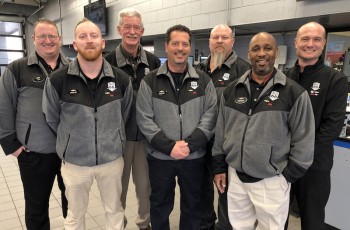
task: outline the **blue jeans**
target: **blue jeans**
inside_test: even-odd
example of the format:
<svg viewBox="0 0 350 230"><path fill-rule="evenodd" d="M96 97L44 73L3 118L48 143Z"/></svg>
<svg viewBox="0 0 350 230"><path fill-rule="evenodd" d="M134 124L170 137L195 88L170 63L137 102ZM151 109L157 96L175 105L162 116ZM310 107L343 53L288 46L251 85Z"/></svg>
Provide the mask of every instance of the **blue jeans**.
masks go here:
<svg viewBox="0 0 350 230"><path fill-rule="evenodd" d="M174 203L176 180L176 176L180 187L180 193L181 197L180 202L180 220L179 229L184 230L198 230L200 226L201 214L201 205L200 201L201 193L201 187L203 179L205 164L204 158L189 160L159 160L149 155L148 157L150 181L151 185L151 194L150 198L151 206L151 222L153 230L169 230L169 215L173 209Z"/></svg>

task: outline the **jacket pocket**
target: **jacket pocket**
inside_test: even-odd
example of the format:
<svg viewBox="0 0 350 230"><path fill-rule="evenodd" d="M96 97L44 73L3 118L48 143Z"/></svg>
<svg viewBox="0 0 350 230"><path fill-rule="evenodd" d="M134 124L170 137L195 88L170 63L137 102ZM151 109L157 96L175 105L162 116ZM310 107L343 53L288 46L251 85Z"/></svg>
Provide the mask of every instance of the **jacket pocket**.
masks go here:
<svg viewBox="0 0 350 230"><path fill-rule="evenodd" d="M70 135L69 133L68 138L66 144L64 148L63 155L63 159L65 162L67 150L70 139Z"/></svg>

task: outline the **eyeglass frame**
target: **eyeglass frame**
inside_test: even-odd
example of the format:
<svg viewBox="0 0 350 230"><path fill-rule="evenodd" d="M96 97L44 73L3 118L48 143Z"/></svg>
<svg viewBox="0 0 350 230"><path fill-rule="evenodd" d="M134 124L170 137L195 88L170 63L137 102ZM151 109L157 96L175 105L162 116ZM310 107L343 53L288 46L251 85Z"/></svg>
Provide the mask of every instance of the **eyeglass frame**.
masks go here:
<svg viewBox="0 0 350 230"><path fill-rule="evenodd" d="M43 34L39 35L35 35L35 36L38 40L43 41L47 39L47 38L51 41L55 41L61 36L57 35L46 34Z"/></svg>

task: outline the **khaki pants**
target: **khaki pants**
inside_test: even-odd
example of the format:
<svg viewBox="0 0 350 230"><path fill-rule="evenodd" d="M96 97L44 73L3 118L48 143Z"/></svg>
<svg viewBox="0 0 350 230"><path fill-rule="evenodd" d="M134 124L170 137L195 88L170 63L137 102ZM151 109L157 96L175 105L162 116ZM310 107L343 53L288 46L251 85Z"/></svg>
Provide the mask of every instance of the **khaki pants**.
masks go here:
<svg viewBox="0 0 350 230"><path fill-rule="evenodd" d="M231 167L229 167L228 175L229 179L227 198L228 202L228 214L230 222L234 230L284 230L284 226L288 215L290 191L290 182L289 184L283 175L276 176L264 179L254 183L242 183L238 177L235 170ZM255 227L256 221L258 226Z"/></svg>
<svg viewBox="0 0 350 230"><path fill-rule="evenodd" d="M106 230L120 230L124 229L124 211L120 199L122 189L121 184L121 180L124 162L122 156L111 162L104 164L91 167L84 167L66 163L62 164L61 172L66 188L66 196L68 200L68 214L64 223L65 230L86 230L85 221L85 214L88 206L89 198L89 194L94 178L96 179L105 213Z"/></svg>
<svg viewBox="0 0 350 230"><path fill-rule="evenodd" d="M135 221L139 228L147 228L150 222L150 193L151 189L150 187L148 166L147 157L147 153L146 149L147 141L144 140L140 141L127 141L125 146L124 153L124 167L122 181L122 192L121 201L125 210L126 204L126 200L129 182L131 170L132 172L133 182L135 186L136 195L138 202L138 215L136 221Z"/></svg>

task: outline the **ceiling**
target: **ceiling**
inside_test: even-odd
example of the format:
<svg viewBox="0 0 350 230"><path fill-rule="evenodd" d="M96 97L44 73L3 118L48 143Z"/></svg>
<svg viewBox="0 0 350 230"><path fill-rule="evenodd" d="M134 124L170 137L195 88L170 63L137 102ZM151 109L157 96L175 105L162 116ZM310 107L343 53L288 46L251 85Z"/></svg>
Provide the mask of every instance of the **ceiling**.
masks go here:
<svg viewBox="0 0 350 230"><path fill-rule="evenodd" d="M33 6L40 6L41 3L46 2L47 2L47 0L43 1L37 0L0 0L0 5L7 3L10 4L24 5Z"/></svg>

